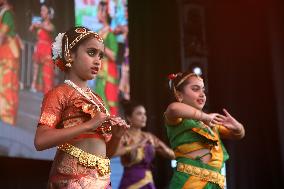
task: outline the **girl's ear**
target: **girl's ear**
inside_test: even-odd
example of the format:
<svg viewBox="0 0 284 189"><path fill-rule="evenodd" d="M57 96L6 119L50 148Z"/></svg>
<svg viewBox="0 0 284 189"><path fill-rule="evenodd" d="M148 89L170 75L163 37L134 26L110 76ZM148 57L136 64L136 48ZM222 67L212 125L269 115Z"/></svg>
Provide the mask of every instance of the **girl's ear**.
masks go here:
<svg viewBox="0 0 284 189"><path fill-rule="evenodd" d="M178 91L177 90L175 95L178 102L182 102L183 100L183 96L181 92Z"/></svg>

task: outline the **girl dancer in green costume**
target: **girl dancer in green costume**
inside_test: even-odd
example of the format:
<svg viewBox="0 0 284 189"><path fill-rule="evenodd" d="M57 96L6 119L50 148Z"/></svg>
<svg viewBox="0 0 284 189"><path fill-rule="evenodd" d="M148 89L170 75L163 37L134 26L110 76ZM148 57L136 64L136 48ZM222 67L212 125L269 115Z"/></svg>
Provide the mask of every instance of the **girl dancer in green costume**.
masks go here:
<svg viewBox="0 0 284 189"><path fill-rule="evenodd" d="M198 75L191 73L179 73L169 75L171 89L177 101L170 104L165 111L165 119L168 137L170 141L170 144L176 155L177 165L170 183L170 189L217 189L224 188L225 177L220 173L225 161L228 159L228 155L222 143L221 138L232 139L240 139L244 137L245 133L244 126L240 123L224 109L224 116L216 113L207 114L202 111L206 101L206 96L204 92L204 82Z"/></svg>

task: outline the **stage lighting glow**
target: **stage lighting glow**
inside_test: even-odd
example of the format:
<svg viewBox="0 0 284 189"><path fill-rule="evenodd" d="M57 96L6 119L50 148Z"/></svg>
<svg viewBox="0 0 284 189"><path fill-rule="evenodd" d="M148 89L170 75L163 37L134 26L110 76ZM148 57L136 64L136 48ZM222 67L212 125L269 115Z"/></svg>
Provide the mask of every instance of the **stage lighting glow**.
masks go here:
<svg viewBox="0 0 284 189"><path fill-rule="evenodd" d="M192 71L194 71L192 72L200 76L201 74L202 76L202 69L199 67L194 67Z"/></svg>
<svg viewBox="0 0 284 189"><path fill-rule="evenodd" d="M171 160L171 167L174 168L177 166L177 161L175 160Z"/></svg>

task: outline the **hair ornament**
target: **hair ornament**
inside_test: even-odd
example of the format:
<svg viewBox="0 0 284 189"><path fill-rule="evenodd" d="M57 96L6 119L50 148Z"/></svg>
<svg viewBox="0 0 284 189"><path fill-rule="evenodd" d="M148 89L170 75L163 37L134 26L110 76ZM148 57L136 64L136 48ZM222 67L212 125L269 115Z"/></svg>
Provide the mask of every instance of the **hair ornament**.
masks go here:
<svg viewBox="0 0 284 189"><path fill-rule="evenodd" d="M169 85L170 89L174 88L173 84L173 80L177 77L177 74L172 74L174 73L168 75L169 82Z"/></svg>
<svg viewBox="0 0 284 189"><path fill-rule="evenodd" d="M49 9L49 18L52 19L54 18L55 11L54 10L52 7L49 7L48 11Z"/></svg>
<svg viewBox="0 0 284 189"><path fill-rule="evenodd" d="M176 78L177 76L177 74L169 74L168 77L169 80L172 80Z"/></svg>
<svg viewBox="0 0 284 189"><path fill-rule="evenodd" d="M190 73L186 75L176 84L176 87L180 86L184 81L193 76L201 80L203 80L200 76L194 73Z"/></svg>
<svg viewBox="0 0 284 189"><path fill-rule="evenodd" d="M75 32L81 35L77 36L68 46L70 50L71 49L75 46L75 44L78 42L83 38L88 35L90 34L94 34L94 36L99 42L103 43L103 39L99 36L99 34L93 31L91 31L89 30L88 32L86 28L79 28L75 29Z"/></svg>
<svg viewBox="0 0 284 189"><path fill-rule="evenodd" d="M53 53L52 59L55 60L59 58L62 58L62 42L63 36L66 34L64 33L58 33L58 34L55 39L55 40L52 44L52 55Z"/></svg>
<svg viewBox="0 0 284 189"><path fill-rule="evenodd" d="M74 32L78 33L83 34L87 32L86 28L78 28L74 30L76 31Z"/></svg>

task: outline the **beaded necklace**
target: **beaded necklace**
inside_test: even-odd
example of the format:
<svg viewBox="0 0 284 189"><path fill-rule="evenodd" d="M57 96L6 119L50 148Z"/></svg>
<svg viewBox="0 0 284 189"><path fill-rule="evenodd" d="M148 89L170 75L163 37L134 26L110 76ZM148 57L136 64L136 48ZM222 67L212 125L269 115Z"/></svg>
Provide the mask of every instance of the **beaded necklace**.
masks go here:
<svg viewBox="0 0 284 189"><path fill-rule="evenodd" d="M70 80L65 80L64 83L72 87L80 93L80 94L86 98L96 106L97 110L99 110L101 112L105 111L105 112L108 116L110 115L107 109L106 108L98 98L92 93L92 95L96 100L99 104L99 105L91 98L89 97L83 89L78 86L73 82ZM90 91L92 90L88 88ZM103 111L102 109L101 107L103 107Z"/></svg>

